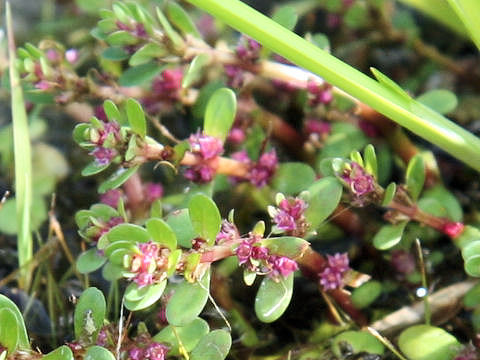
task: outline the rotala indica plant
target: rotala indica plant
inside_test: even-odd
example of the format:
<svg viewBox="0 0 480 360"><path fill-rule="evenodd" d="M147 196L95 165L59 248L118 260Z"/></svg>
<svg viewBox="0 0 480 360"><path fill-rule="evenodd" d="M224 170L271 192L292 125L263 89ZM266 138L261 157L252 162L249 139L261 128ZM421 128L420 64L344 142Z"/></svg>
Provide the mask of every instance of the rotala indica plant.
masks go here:
<svg viewBox="0 0 480 360"><path fill-rule="evenodd" d="M8 61L0 51L0 68L11 102L13 124L0 128L2 183L13 191L2 194L0 213L1 248L0 311L0 360L27 359L208 360L239 359L352 359L471 360L480 358L480 286L471 278L480 277L480 234L478 215L478 171L480 167L480 141L467 121L476 116L458 111L478 90L480 76L476 70L480 32L473 14L480 13L480 3L472 0L439 0L439 6L428 0L401 0L442 23L464 42L445 51L460 56L469 55L469 69L425 42L411 12L393 0L364 0L294 1L273 8L269 18L238 0L75 1L45 1L41 34L15 47L11 6L6 3ZM425 65L418 72L381 55L380 69L370 68L375 80L329 53L362 56L364 64L377 57L384 44L399 46ZM438 67L469 89L468 95L431 87L455 81L435 78ZM397 73L401 86L385 74ZM56 9L65 22L53 22ZM58 124L50 113L62 114Z"/></svg>

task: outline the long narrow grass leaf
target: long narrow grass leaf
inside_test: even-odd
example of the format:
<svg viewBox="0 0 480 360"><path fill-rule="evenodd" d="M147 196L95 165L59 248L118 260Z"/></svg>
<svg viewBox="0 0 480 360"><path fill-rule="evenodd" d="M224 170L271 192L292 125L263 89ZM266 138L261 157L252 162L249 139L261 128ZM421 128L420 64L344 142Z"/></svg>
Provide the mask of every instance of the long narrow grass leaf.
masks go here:
<svg viewBox="0 0 480 360"><path fill-rule="evenodd" d="M11 12L9 1L6 4L6 17L8 37L9 61L10 82L11 90L11 101L14 145L15 179L15 190L17 221L17 237L19 266L21 270L20 275L19 284L21 288L28 289L30 283L31 277L30 271L28 265L32 258L32 237L31 232L30 219L32 200L32 177L31 150L27 116L25 108L24 99L18 72L16 68L16 50L14 38Z"/></svg>
<svg viewBox="0 0 480 360"><path fill-rule="evenodd" d="M431 142L472 167L480 171L480 139L426 106L408 97L400 95L384 82L376 81L290 31L238 0L189 0L187 1L210 13L239 31L252 37L268 48L301 67L321 76L328 82L337 87L418 135Z"/></svg>

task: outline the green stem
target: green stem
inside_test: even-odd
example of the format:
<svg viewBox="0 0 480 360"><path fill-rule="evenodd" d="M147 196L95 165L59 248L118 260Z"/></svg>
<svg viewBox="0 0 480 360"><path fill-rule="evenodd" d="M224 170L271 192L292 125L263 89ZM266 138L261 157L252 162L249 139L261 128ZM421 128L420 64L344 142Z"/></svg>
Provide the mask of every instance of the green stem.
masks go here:
<svg viewBox="0 0 480 360"><path fill-rule="evenodd" d="M6 2L6 18L8 38L10 82L11 90L11 101L13 128L14 151L15 163L15 177L17 224L18 260L20 270L19 287L23 289L28 289L31 281L31 267L29 264L32 259L33 250L30 220L32 197L32 174L30 141L27 116L25 108L23 94L17 69L16 68L16 49L14 39L10 2Z"/></svg>
<svg viewBox="0 0 480 360"><path fill-rule="evenodd" d="M191 3L203 9L238 30L254 38L268 48L300 66L321 76L328 82L336 86L418 135L438 146L477 170L480 170L480 139L429 108L417 102L399 91L387 80L381 83L376 81L312 44L241 2L237 0L187 0Z"/></svg>

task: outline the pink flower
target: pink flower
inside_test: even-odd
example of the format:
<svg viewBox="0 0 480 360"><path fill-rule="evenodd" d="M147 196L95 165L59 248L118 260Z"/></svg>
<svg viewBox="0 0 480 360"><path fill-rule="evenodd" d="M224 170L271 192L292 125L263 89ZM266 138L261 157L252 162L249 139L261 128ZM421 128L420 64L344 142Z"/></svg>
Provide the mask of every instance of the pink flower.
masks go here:
<svg viewBox="0 0 480 360"><path fill-rule="evenodd" d="M228 65L224 65L224 68L225 74L228 78L227 83L228 86L234 88L240 88L243 86L244 80L244 70L238 66L236 65L226 64Z"/></svg>
<svg viewBox="0 0 480 360"><path fill-rule="evenodd" d="M108 165L116 155L116 151L113 149L101 147L96 147L94 150L89 153L89 155L92 155L95 159L96 164L100 166Z"/></svg>
<svg viewBox="0 0 480 360"><path fill-rule="evenodd" d="M241 129L237 127L233 127L230 131L228 135L227 140L234 144L238 144L237 145L242 143L245 141L246 137L244 130Z"/></svg>
<svg viewBox="0 0 480 360"><path fill-rule="evenodd" d="M108 205L113 208L117 208L118 202L122 196L123 194L121 190L119 189L112 189L108 191L100 196L100 202L104 204Z"/></svg>
<svg viewBox="0 0 480 360"><path fill-rule="evenodd" d="M309 119L305 122L304 127L304 131L308 134L328 135L331 131L331 127L330 123L313 119Z"/></svg>
<svg viewBox="0 0 480 360"><path fill-rule="evenodd" d="M217 234L216 239L216 243L219 244L233 240L239 237L238 231L235 225L226 220L223 220L222 223L220 232Z"/></svg>
<svg viewBox="0 0 480 360"><path fill-rule="evenodd" d="M144 185L144 194L147 201L147 202L151 203L160 198L163 196L163 188L161 184L157 183L148 183Z"/></svg>
<svg viewBox="0 0 480 360"><path fill-rule="evenodd" d="M121 139L120 131L120 127L118 123L114 121L103 122L103 128L98 130L99 136L98 140L96 141L96 145L101 146L105 143L105 141L109 138L113 141L120 141Z"/></svg>
<svg viewBox="0 0 480 360"><path fill-rule="evenodd" d="M296 262L292 260L287 257L283 256L271 255L268 261L272 266L272 270L269 275L272 277L276 277L280 276L285 277L289 276L294 271L298 270L298 266Z"/></svg>
<svg viewBox="0 0 480 360"><path fill-rule="evenodd" d="M320 278L320 283L324 289L325 290L331 290L335 289L340 288L343 286L343 278L342 273L341 273L330 267L326 267L324 271L319 274Z"/></svg>
<svg viewBox="0 0 480 360"><path fill-rule="evenodd" d="M260 157L258 161L251 168L249 176L250 182L254 185L258 187L262 187L266 185L274 174L276 170L278 165L278 161L275 150L271 150L270 152L263 153Z"/></svg>
<svg viewBox="0 0 480 360"><path fill-rule="evenodd" d="M350 269L349 265L349 261L348 254L346 253L337 253L334 255L327 255L328 262L328 266L334 270L340 273L342 273Z"/></svg>
<svg viewBox="0 0 480 360"><path fill-rule="evenodd" d="M245 263L249 262L252 254L252 247L253 249L252 241L249 239L245 239L247 240L243 240L241 244L236 248L235 252L237 256L240 265L247 264Z"/></svg>
<svg viewBox="0 0 480 360"><path fill-rule="evenodd" d="M345 170L344 174L341 177L350 187L352 193L358 197L364 196L374 191L375 189L375 183L374 179L372 175L367 173L358 163L352 161L351 166L351 170Z"/></svg>
<svg viewBox="0 0 480 360"><path fill-rule="evenodd" d="M201 157L205 160L211 159L216 157L223 153L223 143L220 139L207 135L200 133L190 135L189 140L191 151Z"/></svg>
<svg viewBox="0 0 480 360"><path fill-rule="evenodd" d="M35 84L35 88L39 90L45 91L50 89L52 86L52 85L49 81L43 80L41 80Z"/></svg>
<svg viewBox="0 0 480 360"><path fill-rule="evenodd" d="M155 78L152 84L152 88L153 92L160 97L164 99L176 99L178 96L178 94L182 87L183 75L183 71L180 69L167 69L162 72L160 77Z"/></svg>
<svg viewBox="0 0 480 360"><path fill-rule="evenodd" d="M442 230L445 234L452 238L455 238L461 235L464 229L464 224L460 222L449 222L444 225L444 226Z"/></svg>
<svg viewBox="0 0 480 360"><path fill-rule="evenodd" d="M140 243L137 245L139 252L133 256L130 267L130 271L136 274L133 280L135 282L141 287L154 283L154 273L157 268L157 260L159 253L160 247L155 243L151 241L144 243Z"/></svg>
<svg viewBox="0 0 480 360"><path fill-rule="evenodd" d="M167 353L169 349L168 347L160 343L157 342L153 342L147 346L145 350L145 354L144 355L146 359L153 360L164 360Z"/></svg>
<svg viewBox="0 0 480 360"><path fill-rule="evenodd" d="M260 51L262 47L258 42L251 38L247 37L243 35L240 39L239 44L235 51L237 56L241 61L251 63L255 62L260 56Z"/></svg>
<svg viewBox="0 0 480 360"><path fill-rule="evenodd" d="M274 216L273 221L276 225L277 228L283 231L292 231L296 229L297 227L295 219L289 214L286 212L281 210Z"/></svg>
<svg viewBox="0 0 480 360"><path fill-rule="evenodd" d="M184 171L184 177L189 180L198 183L206 183L210 182L213 178L215 174L215 170L209 166L204 164L198 164L200 165L195 165L188 168Z"/></svg>
<svg viewBox="0 0 480 360"><path fill-rule="evenodd" d="M78 50L74 49L70 49L65 52L65 59L71 64L73 64L77 62L79 58L79 55Z"/></svg>
<svg viewBox="0 0 480 360"><path fill-rule="evenodd" d="M133 347L133 348L129 350L129 356L131 360L143 360L144 358L144 350L138 347Z"/></svg>

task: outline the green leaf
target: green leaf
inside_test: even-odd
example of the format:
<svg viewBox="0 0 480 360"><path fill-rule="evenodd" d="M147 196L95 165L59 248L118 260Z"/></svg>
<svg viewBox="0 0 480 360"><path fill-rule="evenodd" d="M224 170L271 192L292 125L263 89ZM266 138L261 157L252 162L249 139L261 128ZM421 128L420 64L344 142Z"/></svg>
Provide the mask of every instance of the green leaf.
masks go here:
<svg viewBox="0 0 480 360"><path fill-rule="evenodd" d="M86 353L84 357L84 360L115 360L114 356L110 351L103 347L97 346L92 346L88 348Z"/></svg>
<svg viewBox="0 0 480 360"><path fill-rule="evenodd" d="M181 342L181 344L187 353L191 352L198 343L202 337L209 333L209 326L207 322L201 318L197 318L185 326L177 327L169 325L161 330L158 334L153 337L153 340L165 344L169 347L168 356L179 356L180 354L179 347Z"/></svg>
<svg viewBox="0 0 480 360"><path fill-rule="evenodd" d="M159 66L155 61L152 61L147 63L132 67L127 70L122 74L118 80L120 86L128 87L141 85L149 82L165 68L163 66Z"/></svg>
<svg viewBox="0 0 480 360"><path fill-rule="evenodd" d="M129 32L124 30L120 30L112 33L106 37L106 41L109 45L116 46L121 46L132 45L137 43L137 38Z"/></svg>
<svg viewBox="0 0 480 360"><path fill-rule="evenodd" d="M106 100L103 105L103 108L108 120L112 121L116 121L120 123L122 122L122 116L116 105L110 100Z"/></svg>
<svg viewBox="0 0 480 360"><path fill-rule="evenodd" d="M178 244L179 245L185 248L192 248L192 241L196 235L190 218L188 209L180 209L169 214L166 218L166 222L171 228L174 232L176 236Z"/></svg>
<svg viewBox="0 0 480 360"><path fill-rule="evenodd" d="M7 309L11 311L15 317L15 322L17 325L17 340L18 338L17 344L18 348L23 349L30 349L30 344L22 314L21 313L15 303L5 296L0 293L0 309ZM0 325L0 330L2 327Z"/></svg>
<svg viewBox="0 0 480 360"><path fill-rule="evenodd" d="M226 358L229 352L232 342L231 338L230 333L224 330L214 330L202 338L197 345L193 350L190 356L190 360L222 360Z"/></svg>
<svg viewBox="0 0 480 360"><path fill-rule="evenodd" d="M287 308L290 302L293 291L294 276L292 272L287 278L280 278L278 282L268 277L263 279L255 299L255 312L259 320L266 323L272 322L278 319L284 312Z"/></svg>
<svg viewBox="0 0 480 360"><path fill-rule="evenodd" d="M189 213L193 228L198 236L206 240L209 245L213 245L221 226L221 218L220 213L214 201L205 195L200 193L193 195L189 203Z"/></svg>
<svg viewBox="0 0 480 360"><path fill-rule="evenodd" d="M107 261L106 257L98 255L98 250L95 248L93 248L81 253L76 262L76 266L78 271L82 274L86 274L94 271L100 268Z"/></svg>
<svg viewBox="0 0 480 360"><path fill-rule="evenodd" d="M78 144L81 144L85 142L89 138L85 135L88 135L88 132L90 128L90 125L85 123L81 123L83 124L77 124L74 129L73 132L73 137L74 141Z"/></svg>
<svg viewBox="0 0 480 360"><path fill-rule="evenodd" d="M463 232L462 233L459 237L455 239L455 244L461 249L465 248L469 243L480 240L480 230L477 228L470 225L466 225Z"/></svg>
<svg viewBox="0 0 480 360"><path fill-rule="evenodd" d="M395 82L387 76L378 70L372 67L370 69L372 73L382 86L386 89L393 92L394 93L402 98L406 101L410 101L412 100L410 96Z"/></svg>
<svg viewBox="0 0 480 360"><path fill-rule="evenodd" d="M106 48L101 55L104 59L112 61L122 61L128 58L129 54L121 47L115 46L114 46Z"/></svg>
<svg viewBox="0 0 480 360"><path fill-rule="evenodd" d="M384 197L382 201L382 206L388 206L395 196L396 192L396 184L393 182L389 184L385 190L384 195Z"/></svg>
<svg viewBox="0 0 480 360"><path fill-rule="evenodd" d="M394 246L399 243L401 239L406 225L409 221L404 221L394 225L386 225L382 226L373 239L373 244L377 249L382 250L386 250Z"/></svg>
<svg viewBox="0 0 480 360"><path fill-rule="evenodd" d="M447 0L450 6L461 20L464 26L467 30L470 37L480 51L480 25L477 20L477 15L480 11L480 4L475 0Z"/></svg>
<svg viewBox="0 0 480 360"><path fill-rule="evenodd" d="M433 198L440 202L444 207L446 211L448 217L453 221L461 222L463 218L463 211L461 206L457 198L441 184L435 186L425 190L422 195L422 198Z"/></svg>
<svg viewBox="0 0 480 360"><path fill-rule="evenodd" d="M195 283L190 283L185 281L177 285L172 296L167 304L166 311L166 316L169 324L175 326L185 326L193 321L202 311L208 299L210 283L210 270L208 270L201 280Z"/></svg>
<svg viewBox="0 0 480 360"><path fill-rule="evenodd" d="M461 250L463 259L466 260L474 256L476 256L480 255L480 239L478 239L478 240L470 242L464 246Z"/></svg>
<svg viewBox="0 0 480 360"><path fill-rule="evenodd" d="M14 312L8 308L0 308L0 344L5 347L6 347L9 354L13 354L17 349L19 342L19 338L20 326Z"/></svg>
<svg viewBox="0 0 480 360"><path fill-rule="evenodd" d="M376 281L368 281L359 287L353 290L351 299L356 308L361 309L368 307L372 303L378 298L382 291L382 286L380 282Z"/></svg>
<svg viewBox="0 0 480 360"><path fill-rule="evenodd" d="M465 307L470 308L478 307L479 304L480 306L480 284L477 284L469 290L465 295L463 299L463 303Z"/></svg>
<svg viewBox="0 0 480 360"><path fill-rule="evenodd" d="M138 165L128 168L122 168L124 167L119 168L116 172L100 185L98 192L102 194L109 190L114 189L119 187L129 179L138 169L140 165Z"/></svg>
<svg viewBox="0 0 480 360"><path fill-rule="evenodd" d="M156 11L157 17L164 30L166 34L173 44L174 46L178 48L182 46L183 42L183 41L180 35L174 30L169 22L165 16L157 6Z"/></svg>
<svg viewBox="0 0 480 360"><path fill-rule="evenodd" d="M315 180L315 172L309 165L297 162L288 162L286 163L282 163L278 168L272 181L272 186L277 191L289 195L294 195L308 188Z"/></svg>
<svg viewBox="0 0 480 360"><path fill-rule="evenodd" d="M368 332L360 331L345 331L335 337L333 341L332 348L334 354L340 357L342 353L340 349L340 342L346 342L351 345L354 353L357 354L363 352L382 355L384 352L384 347L381 342Z"/></svg>
<svg viewBox="0 0 480 360"><path fill-rule="evenodd" d="M99 173L108 168L110 164L101 165L99 164L95 161L93 161L84 168L82 169L81 174L83 176L91 176Z"/></svg>
<svg viewBox="0 0 480 360"><path fill-rule="evenodd" d="M192 20L182 7L175 2L169 1L166 7L166 14L171 23L179 30L184 34L191 34L198 38L201 38L201 36Z"/></svg>
<svg viewBox="0 0 480 360"><path fill-rule="evenodd" d="M153 240L158 243L168 248L172 251L176 249L177 245L177 241L175 233L172 229L163 219L153 218L146 221L146 227L147 231Z"/></svg>
<svg viewBox="0 0 480 360"><path fill-rule="evenodd" d="M458 101L456 95L450 91L442 89L434 89L436 90L431 90L419 96L416 100L425 105L442 114L446 114L454 110L458 106Z"/></svg>
<svg viewBox="0 0 480 360"><path fill-rule="evenodd" d="M64 345L63 345L42 357L42 360L74 360L73 354L71 350L68 346Z"/></svg>
<svg viewBox="0 0 480 360"><path fill-rule="evenodd" d="M342 185L336 177L327 176L315 182L308 188L309 196L309 205L305 213L306 219L310 224L312 229L315 229L326 220L329 215L336 209L340 201L343 189Z"/></svg>
<svg viewBox="0 0 480 360"><path fill-rule="evenodd" d="M185 72L182 83L182 88L187 88L200 79L202 75L202 71L206 65L210 62L210 56L207 54L198 54L193 58Z"/></svg>
<svg viewBox="0 0 480 360"><path fill-rule="evenodd" d="M95 14L97 13L99 8L108 6L107 5L107 1L105 0L76 0L75 2L78 7L82 10L89 13Z"/></svg>
<svg viewBox="0 0 480 360"><path fill-rule="evenodd" d="M106 304L104 296L102 292L96 288L90 287L83 292L79 299L75 308L74 317L74 330L76 339L83 339L95 342L99 332L103 325L106 313Z"/></svg>
<svg viewBox="0 0 480 360"><path fill-rule="evenodd" d="M475 256L471 256L466 259L465 260L464 267L467 274L474 277L480 277L480 255L473 255Z"/></svg>
<svg viewBox="0 0 480 360"><path fill-rule="evenodd" d="M417 200L423 188L425 179L425 168L424 164L423 159L420 154L416 154L410 161L407 167L406 176L406 184L407 190L410 195L415 202Z"/></svg>
<svg viewBox="0 0 480 360"><path fill-rule="evenodd" d="M148 285L142 288L140 288L133 286L131 287L129 292L125 294L125 301L124 303L126 308L131 311L137 311L145 309L157 302L160 298L164 291L166 284L167 280L163 280L163 281L157 284Z"/></svg>
<svg viewBox="0 0 480 360"><path fill-rule="evenodd" d="M226 138L235 118L237 102L235 94L231 89L225 88L220 88L214 92L208 101L205 112L204 125L204 132L209 135L225 141Z"/></svg>
<svg viewBox="0 0 480 360"><path fill-rule="evenodd" d="M378 168L376 154L373 145L369 144L365 148L364 152L365 170L372 175L377 179L378 177Z"/></svg>
<svg viewBox="0 0 480 360"><path fill-rule="evenodd" d="M273 20L282 26L290 30L294 29L298 19L298 16L294 7L290 6L286 5L288 6L282 6L277 9L273 14L272 16L272 20Z"/></svg>
<svg viewBox="0 0 480 360"><path fill-rule="evenodd" d="M16 221L18 226L17 239L18 260L20 271L18 280L20 288L28 289L31 279L31 266L27 266L32 259L33 253L33 244L31 232L33 231L31 222L32 214L33 191L32 184L32 157L28 121L21 82L16 65L17 63L10 3L6 2L6 22L9 53L9 63L11 110L13 128L14 158L16 209ZM44 53L27 43L25 46L27 50L35 56L42 57Z"/></svg>
<svg viewBox="0 0 480 360"><path fill-rule="evenodd" d="M353 151L352 151L350 155L350 159L358 164L362 167L364 167L363 157L362 156L359 151L355 150Z"/></svg>
<svg viewBox="0 0 480 360"><path fill-rule="evenodd" d="M146 124L145 115L141 105L135 99L129 98L126 103L126 109L128 121L130 125L132 130L136 133L143 139L146 135Z"/></svg>
<svg viewBox="0 0 480 360"><path fill-rule="evenodd" d="M441 328L427 325L416 325L408 328L401 333L398 342L399 347L403 354L412 360L451 360L458 350L460 346L460 344L456 338Z"/></svg>
<svg viewBox="0 0 480 360"><path fill-rule="evenodd" d="M296 237L288 236L283 237L272 237L265 239L261 241L262 246L267 247L270 253L281 256L285 256L293 259L301 256L309 246L309 242L303 239Z"/></svg>
<svg viewBox="0 0 480 360"><path fill-rule="evenodd" d="M155 43L147 43L138 50L133 54L129 61L129 65L135 67L133 66L138 66L149 62L153 59L162 57L168 54L168 52L166 48Z"/></svg>
<svg viewBox="0 0 480 360"><path fill-rule="evenodd" d="M108 239L111 243L122 240L129 241L133 243L138 242L148 242L151 238L150 234L142 227L134 224L123 223L116 226L109 231L106 235Z"/></svg>
<svg viewBox="0 0 480 360"><path fill-rule="evenodd" d="M13 235L18 234L19 229L18 229L16 213L17 208L16 207L16 198L13 198L6 201L3 206L0 210L0 231L6 234ZM43 223L48 217L48 212L45 201L42 197L38 196L34 196L31 206L32 210L30 214L31 218L31 230L37 230Z"/></svg>

